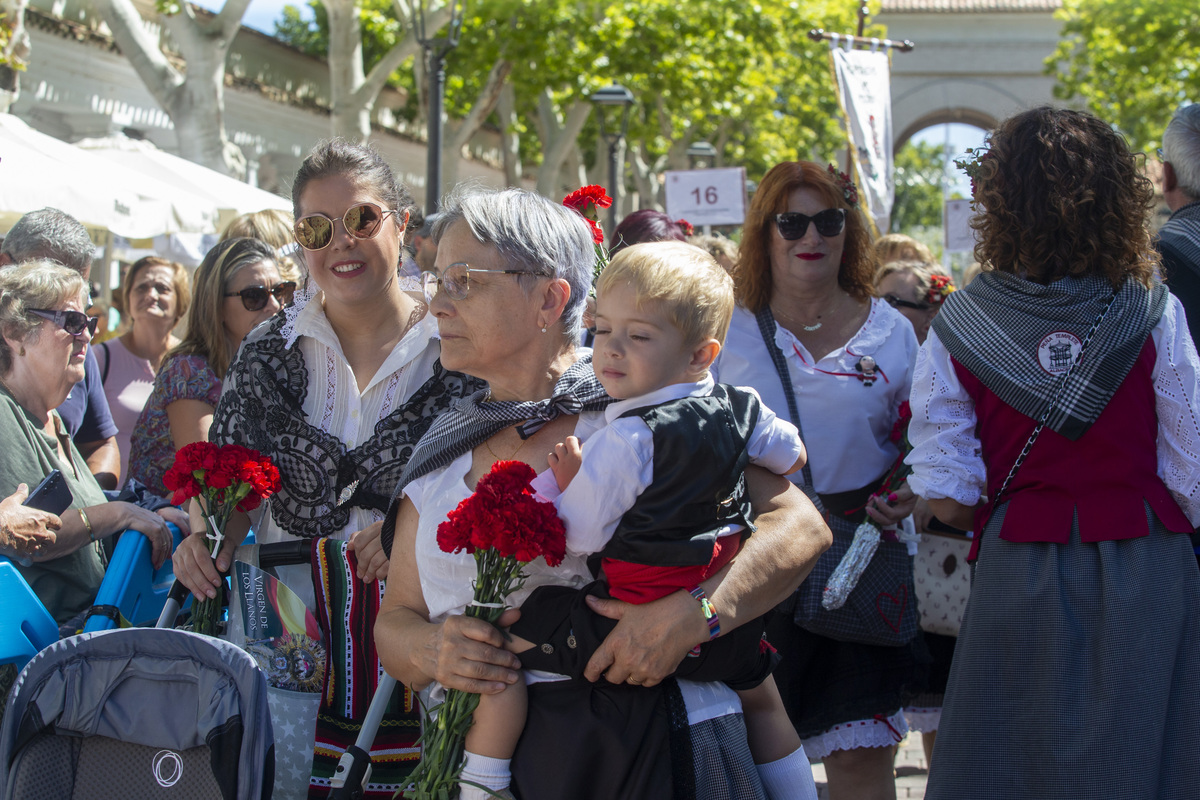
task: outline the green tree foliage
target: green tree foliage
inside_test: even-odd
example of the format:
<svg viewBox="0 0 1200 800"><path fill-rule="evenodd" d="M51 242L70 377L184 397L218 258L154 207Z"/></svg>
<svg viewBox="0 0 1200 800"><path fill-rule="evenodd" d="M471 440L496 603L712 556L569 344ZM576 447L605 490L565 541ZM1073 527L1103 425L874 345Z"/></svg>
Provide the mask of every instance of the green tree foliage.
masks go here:
<svg viewBox="0 0 1200 800"><path fill-rule="evenodd" d="M946 155L946 145L911 140L895 152L894 167L895 195L890 225L892 233L911 233L914 229L940 227L942 222L944 166Z"/></svg>
<svg viewBox="0 0 1200 800"><path fill-rule="evenodd" d="M460 46L447 56L446 110L451 119L465 117L497 59L514 64L508 81L515 91L516 118L504 125L520 138L520 155L524 162L538 164L556 127L596 89L616 81L636 95L628 140L654 169L687 168L685 150L693 141L708 140L722 153L717 162L744 165L755 180L778 161L800 158L834 159L845 146L827 48L806 38L808 29L853 30L855 7L840 0L812 0L756 4L738 0L641 0L635 3L606 0L469 0ZM364 65L368 70L399 36L390 0L361 0L364 29ZM314 55L322 55L328 43L323 13L317 0L310 0L315 19L306 22L290 7L277 25L278 37ZM422 83L419 65L409 63L392 77L395 85L411 89L407 117L419 114ZM598 116L592 113L577 141L584 164L596 164L599 137Z"/></svg>
<svg viewBox="0 0 1200 800"><path fill-rule="evenodd" d="M1200 3L1175 0L1065 0L1057 16L1064 23L1062 39L1054 54L1047 61L1047 72L1057 77L1055 96L1065 99L1081 96L1092 113L1113 124L1129 137L1132 146L1148 153L1160 144L1162 131L1176 107L1185 100L1200 101Z"/></svg>

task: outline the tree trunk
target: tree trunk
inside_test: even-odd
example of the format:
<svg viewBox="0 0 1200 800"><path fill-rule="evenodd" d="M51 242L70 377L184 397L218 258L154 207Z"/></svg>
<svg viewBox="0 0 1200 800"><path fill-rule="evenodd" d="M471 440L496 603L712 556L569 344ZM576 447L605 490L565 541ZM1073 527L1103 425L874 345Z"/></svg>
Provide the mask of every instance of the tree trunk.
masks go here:
<svg viewBox="0 0 1200 800"><path fill-rule="evenodd" d="M554 198L562 194L562 186L559 182L559 173L564 160L576 141L591 111L590 104L576 100L569 106L565 119L560 116L555 108L549 88L545 88L539 98L539 117L543 130L543 159L539 171L536 191L547 197Z"/></svg>
<svg viewBox="0 0 1200 800"><path fill-rule="evenodd" d="M448 146L443 149L442 166L443 186L452 187L456 184L463 150L488 117L496 107L502 90L513 67L513 63L499 58L490 70L488 78L475 100L467 117L461 120L447 121L445 130Z"/></svg>
<svg viewBox="0 0 1200 800"><path fill-rule="evenodd" d="M239 149L226 136L223 118L223 93L226 56L250 0L228 0L216 17L201 24L194 16L190 6L185 4L179 13L162 17L163 22L187 65L186 75L177 70L167 59L159 43L146 29L140 16L130 0L95 0L95 6L111 30L118 46L156 100L173 122L181 156L239 179L245 175L245 161Z"/></svg>
<svg viewBox="0 0 1200 800"><path fill-rule="evenodd" d="M321 0L328 17L329 35L328 63L330 78L331 102L331 130L333 135L364 143L370 137L370 119L375 96L363 103L355 93L364 82L361 26L358 6L356 0Z"/></svg>
<svg viewBox="0 0 1200 800"><path fill-rule="evenodd" d="M515 106L515 90L511 83L506 82L498 98L497 111L499 118L502 155L506 183L510 186L520 186L522 177L522 164L520 158L520 139L517 130L518 121Z"/></svg>

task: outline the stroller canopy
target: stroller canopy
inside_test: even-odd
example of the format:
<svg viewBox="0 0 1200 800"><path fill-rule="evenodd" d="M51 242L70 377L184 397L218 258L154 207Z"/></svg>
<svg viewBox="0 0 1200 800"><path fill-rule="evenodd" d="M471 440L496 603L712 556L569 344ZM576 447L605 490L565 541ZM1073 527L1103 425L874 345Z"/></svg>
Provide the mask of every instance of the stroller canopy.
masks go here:
<svg viewBox="0 0 1200 800"><path fill-rule="evenodd" d="M136 628L84 634L59 641L31 660L15 684L0 732L0 798L70 796L90 782L106 787L110 796L147 797L194 782L195 787L218 788L224 800L270 797L274 767L273 738L265 679L248 653L224 641L177 630Z"/></svg>

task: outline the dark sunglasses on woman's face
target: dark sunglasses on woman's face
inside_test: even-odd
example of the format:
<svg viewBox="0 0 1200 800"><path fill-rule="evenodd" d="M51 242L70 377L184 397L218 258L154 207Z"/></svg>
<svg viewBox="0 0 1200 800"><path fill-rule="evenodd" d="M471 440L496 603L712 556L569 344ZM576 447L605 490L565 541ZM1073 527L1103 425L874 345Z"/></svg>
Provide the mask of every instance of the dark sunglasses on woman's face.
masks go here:
<svg viewBox="0 0 1200 800"><path fill-rule="evenodd" d="M98 317L90 317L81 312L66 310L40 309L27 309L28 313L36 315L52 322L68 333L76 337L81 336L85 328L90 335L94 337L99 321Z"/></svg>
<svg viewBox="0 0 1200 800"><path fill-rule="evenodd" d="M808 230L810 222L815 225L818 233L824 237L835 237L843 231L845 224L845 209L826 209L810 216L796 212L787 212L776 214L774 218L779 233L782 238L788 240L796 240L802 238Z"/></svg>
<svg viewBox="0 0 1200 800"><path fill-rule="evenodd" d="M226 293L224 297L240 297L243 305L247 311L256 312L266 307L268 300L268 296L273 296L281 306L287 306L291 304L293 295L297 285L295 281L284 281L269 289L263 286L254 286L248 287L238 292Z"/></svg>
<svg viewBox="0 0 1200 800"><path fill-rule="evenodd" d="M894 308L905 308L920 311L928 311L934 307L931 304L904 300L893 294L885 294L883 299L887 302Z"/></svg>
<svg viewBox="0 0 1200 800"><path fill-rule="evenodd" d="M361 203L348 208L340 219L347 233L357 239L373 239L380 231L383 220L390 214L399 213L394 210L385 210L373 203ZM319 213L305 216L295 222L294 229L296 240L303 248L312 251L322 250L332 242L336 220Z"/></svg>

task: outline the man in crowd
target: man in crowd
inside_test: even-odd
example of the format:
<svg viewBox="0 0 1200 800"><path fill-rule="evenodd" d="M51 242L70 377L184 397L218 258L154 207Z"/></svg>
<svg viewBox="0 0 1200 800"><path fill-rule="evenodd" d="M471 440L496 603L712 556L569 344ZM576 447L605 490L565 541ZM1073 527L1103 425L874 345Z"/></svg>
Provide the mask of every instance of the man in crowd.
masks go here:
<svg viewBox="0 0 1200 800"><path fill-rule="evenodd" d="M1162 258L1162 270L1171 291L1178 296L1185 310L1193 340L1200 345L1200 237L1200 102L1178 108L1166 129L1160 154L1163 162L1163 196L1172 214L1159 232L1157 246Z"/></svg>
<svg viewBox="0 0 1200 800"><path fill-rule="evenodd" d="M432 228L439 215L435 213L423 218L413 235L411 244L417 264L422 272L433 270L437 252L437 247L432 238Z"/></svg>
<svg viewBox="0 0 1200 800"><path fill-rule="evenodd" d="M98 363L90 347L86 356L84 380L74 387L58 411L77 448L86 460L90 470L104 489L117 489L120 481L120 456L116 438L117 428L114 424L103 388ZM70 215L53 208L44 208L24 215L5 236L0 254L0 266L18 263L33 259L51 259L79 272L88 282L93 258L94 246L85 228Z"/></svg>

